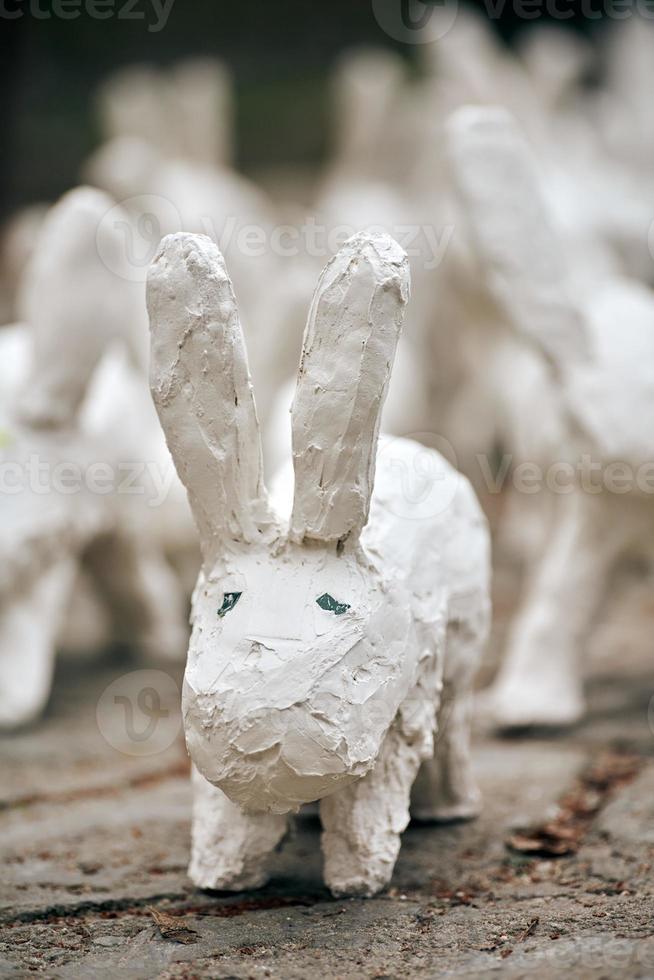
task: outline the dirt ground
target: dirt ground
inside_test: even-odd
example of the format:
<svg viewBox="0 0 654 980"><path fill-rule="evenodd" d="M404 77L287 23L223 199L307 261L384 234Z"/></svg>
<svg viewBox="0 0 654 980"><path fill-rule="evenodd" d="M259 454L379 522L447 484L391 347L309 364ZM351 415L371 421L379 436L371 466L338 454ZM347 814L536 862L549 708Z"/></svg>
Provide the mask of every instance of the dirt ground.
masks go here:
<svg viewBox="0 0 654 980"><path fill-rule="evenodd" d="M321 883L319 829L315 818L301 817L277 856L273 879L265 889L247 894L221 895L197 892L187 879L190 802L188 767L175 706L181 671L160 665L173 679L158 706L165 713L165 746L139 757L121 751L101 715L108 685L142 666L114 658L59 666L48 716L35 728L0 739L2 890L0 913L0 975L81 978L366 978L405 977L654 978L654 721L652 639L654 580L641 569L628 569L596 628L589 663L590 713L574 731L506 741L478 732L474 757L484 797L483 815L472 823L435 827L413 825L407 830L391 887L375 900L332 900ZM501 569L496 579L494 652L499 649L519 587L513 570Z"/></svg>

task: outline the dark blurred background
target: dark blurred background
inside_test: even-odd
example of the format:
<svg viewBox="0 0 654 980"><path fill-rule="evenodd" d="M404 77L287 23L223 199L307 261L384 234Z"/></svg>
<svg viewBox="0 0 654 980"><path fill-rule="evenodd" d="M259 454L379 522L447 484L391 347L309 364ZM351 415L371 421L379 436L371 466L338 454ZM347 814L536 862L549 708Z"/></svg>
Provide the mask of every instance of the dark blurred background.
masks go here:
<svg viewBox="0 0 654 980"><path fill-rule="evenodd" d="M174 0L165 27L157 32L147 28L158 20L149 0L114 0L112 16L100 20L89 16L83 0L72 0L69 20L54 15L58 0L0 0L2 96L0 108L3 143L0 166L0 209L4 213L33 200L52 200L77 181L80 163L98 142L92 95L98 82L110 71L136 61L162 65L188 55L211 54L224 59L234 72L237 97L237 162L246 172L289 163L305 165L320 161L328 150L327 85L330 68L341 50L364 43L395 47L409 60L415 60L415 47L394 41L379 27L370 0L331 0L321 3L298 0L249 0L244 4L223 0ZM509 45L518 32L534 24L518 17L514 3L475 4L483 11L493 9L492 24ZM602 17L588 17L593 2L586 0L583 16L580 4L559 0L559 8L566 13L556 23L592 35L602 31ZM409 0L386 0L394 7ZM549 18L544 9L539 23ZM103 0L111 10L112 0Z"/></svg>

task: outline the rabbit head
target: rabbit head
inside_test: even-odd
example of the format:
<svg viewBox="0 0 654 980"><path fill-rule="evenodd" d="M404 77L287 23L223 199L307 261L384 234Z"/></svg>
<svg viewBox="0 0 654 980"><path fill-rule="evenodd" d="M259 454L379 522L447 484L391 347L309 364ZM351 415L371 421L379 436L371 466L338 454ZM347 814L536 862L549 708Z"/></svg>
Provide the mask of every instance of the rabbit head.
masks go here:
<svg viewBox="0 0 654 980"><path fill-rule="evenodd" d="M542 190L537 160L514 118L504 108L465 106L451 115L447 127L447 143L452 181L486 295L508 327L521 341L535 349L546 362L555 378L560 377L562 366L570 361L583 361L588 355L588 342L583 319L571 296L572 284L566 264L565 254Z"/></svg>
<svg viewBox="0 0 654 980"><path fill-rule="evenodd" d="M408 293L408 264L404 252L387 236L356 235L324 269L310 309L292 414L295 487L290 522L271 509L263 482L259 429L234 294L219 250L207 237L179 233L165 239L149 273L148 298L152 335L151 388L168 443L200 529L204 562L193 600L193 627L183 693L185 731L190 754L201 774L247 810L285 813L332 792L371 769L385 735L414 679L408 651L413 629L408 598L401 585L387 581L359 545L359 536L367 520L373 485L380 413L386 392Z"/></svg>
<svg viewBox="0 0 654 980"><path fill-rule="evenodd" d="M7 440L1 451L2 461L25 468L34 457L52 473L59 464L83 468L105 450L114 461L115 443L91 439L85 425L85 411L98 366L112 344L121 342L133 315L135 294L130 283L116 272L122 243L119 231L109 225L102 254L97 244L98 229L107 213L116 214L113 201L97 190L82 186L67 193L47 213L21 286L25 325L20 327L20 347L25 353L23 372L10 398L0 405L0 421ZM46 494L27 480L20 493L5 495L0 544L3 568L0 577L0 595L25 589L55 561L84 548L90 539L113 522L113 510L102 493L58 491L53 481Z"/></svg>
<svg viewBox="0 0 654 980"><path fill-rule="evenodd" d="M128 218L106 194L89 187L79 187L67 193L48 211L22 282L20 304L25 322L29 324L33 342L32 369L19 399L18 414L23 421L41 428L71 427L77 424L77 417L95 368L111 343L124 341L131 349L140 343L133 335L139 326L145 331L143 301L137 292L138 286L129 281L130 273L118 224ZM108 215L113 215L113 224L105 220Z"/></svg>
<svg viewBox="0 0 654 980"><path fill-rule="evenodd" d="M564 246L542 191L537 160L514 118L503 108L466 106L454 112L449 120L446 135L452 180L474 267L466 285L469 294L477 294L476 311L486 326L500 326L503 354L502 400L520 432L519 441L528 453L533 453L533 405L538 405L539 452L550 456L570 442L576 427L566 400L570 373L590 360L591 350L584 313L577 304Z"/></svg>

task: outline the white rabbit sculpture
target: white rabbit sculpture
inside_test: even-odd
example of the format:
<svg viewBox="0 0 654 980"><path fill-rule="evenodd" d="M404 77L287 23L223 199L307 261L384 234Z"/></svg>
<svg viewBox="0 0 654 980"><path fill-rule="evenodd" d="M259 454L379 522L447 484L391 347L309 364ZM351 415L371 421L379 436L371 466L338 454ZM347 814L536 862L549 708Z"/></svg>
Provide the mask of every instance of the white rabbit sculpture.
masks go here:
<svg viewBox="0 0 654 980"><path fill-rule="evenodd" d="M486 635L488 620L489 544L486 523L468 483L434 452L400 439L377 452L379 420L409 292L407 256L390 237L359 234L350 239L322 273L309 315L292 414L294 481L281 478L274 507L263 484L259 428L235 297L219 249L205 236L178 234L166 237L148 275L148 305L152 330L151 388L164 431L200 531L204 562L194 595L191 639L182 698L187 745L194 764L194 804L190 876L197 886L218 889L257 888L267 880L266 860L286 833L289 815L306 802L320 801L326 881L333 894L374 894L390 880L408 815L412 786L414 815L426 819L469 817L478 807L468 748L470 685ZM405 476L417 453L425 453L438 471L431 508L407 518Z"/></svg>
<svg viewBox="0 0 654 980"><path fill-rule="evenodd" d="M0 535L0 728L10 728L32 721L42 710L49 695L55 655L82 562L91 571L94 587L112 613L112 621L132 644L172 656L185 644L183 596L173 574L139 526L138 517L125 514L135 496L122 497L108 480L124 456L125 442L115 431L91 435L83 422L90 381L110 344L117 340L131 318L132 291L120 288L123 281L102 262L96 243L98 224L114 203L103 194L90 188L79 188L65 195L47 216L28 273L25 294L26 323L7 330L7 342L0 345L9 358L0 376L9 383L0 403L0 500L2 517ZM119 261L122 240L109 230L104 253L113 248L112 260Z"/></svg>
<svg viewBox="0 0 654 980"><path fill-rule="evenodd" d="M581 660L583 648L609 584L609 575L619 559L633 552L647 558L654 555L654 293L638 282L613 276L599 277L593 288L580 289L574 278L574 255L567 259L540 190L537 164L512 117L503 109L467 107L454 115L447 130L452 171L475 262L468 279L467 302L480 334L487 336L482 382L493 389L499 414L504 418L516 462L538 467L552 505L542 551L530 573L523 605L516 619L499 675L484 701L499 727L572 724L582 716L584 708Z"/></svg>
<svg viewBox="0 0 654 980"><path fill-rule="evenodd" d="M218 59L207 57L190 57L164 70L147 64L133 64L118 70L104 79L96 93L98 120L102 134L107 141L134 138L145 141L168 157L183 159L206 166L231 165L234 115L232 76L226 65Z"/></svg>

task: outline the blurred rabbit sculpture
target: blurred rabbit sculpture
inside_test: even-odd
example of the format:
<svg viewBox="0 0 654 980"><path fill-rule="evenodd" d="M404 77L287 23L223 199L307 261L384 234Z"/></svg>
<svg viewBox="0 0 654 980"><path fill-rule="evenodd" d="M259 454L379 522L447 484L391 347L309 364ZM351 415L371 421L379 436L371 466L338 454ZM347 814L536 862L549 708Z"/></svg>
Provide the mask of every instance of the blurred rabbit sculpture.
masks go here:
<svg viewBox="0 0 654 980"><path fill-rule="evenodd" d="M33 253L48 206L44 204L34 204L20 210L11 216L0 229L0 324L9 324L14 322L18 316L17 304L19 283Z"/></svg>
<svg viewBox="0 0 654 980"><path fill-rule="evenodd" d="M85 187L68 193L48 214L28 272L25 300L26 325L8 330L8 344L3 344L21 381L4 393L1 408L2 520L0 527L0 727L11 727L30 721L43 709L49 693L55 652L82 559L92 568L94 584L133 643L161 652L184 644L181 595L174 579L139 528L139 522L125 520L125 501L107 482L107 471L122 460L120 433L91 437L82 420L90 379L108 347L131 318L133 293L120 288L121 281L103 264L96 246L97 225L114 203L103 194ZM120 239L106 240L105 248L116 250L111 259L120 260Z"/></svg>
<svg viewBox="0 0 654 980"><path fill-rule="evenodd" d="M381 48L350 49L340 58L332 77L333 154L319 184L310 219L326 234L326 241L343 240L343 235L371 229L397 236L419 228L414 206L391 178L406 174L406 155L411 156L409 142L398 129L408 95L406 66L399 55ZM291 442L287 416L295 384L296 365L308 306L321 265L316 247L297 257L291 271L277 277L278 291L269 303L277 317L266 330L257 330L254 372L259 418L263 422L265 468L273 471L286 456ZM398 348L382 421L383 430L398 435L429 431L433 418L430 409L430 379L422 349L424 317L419 299L424 293L423 283L434 278L422 269L430 257L413 253L411 272L413 297ZM263 386L255 369L262 363L276 383ZM243 308L238 281L229 255L231 276ZM419 245L428 249L433 245L420 237Z"/></svg>
<svg viewBox="0 0 654 980"><path fill-rule="evenodd" d="M122 226L126 248L134 250L134 265L139 264L143 275L163 236L182 230L209 235L220 242L228 257L233 278L239 293L244 329L250 341L254 361L252 369L261 389L268 387L266 402L272 399L272 391L286 376L279 376L266 360L272 345L267 338L279 330L294 309L294 291L287 299L278 286L283 281L283 259L270 247L271 237L280 220L276 207L263 190L224 162L214 166L198 160L169 155L145 139L136 137L121 137L107 141L91 157L84 169L91 182L109 192L127 211L130 220ZM269 321L271 304L275 307L273 320ZM270 298L272 291L278 291L273 305ZM287 303L282 317L278 308Z"/></svg>
<svg viewBox="0 0 654 980"><path fill-rule="evenodd" d="M518 461L537 465L552 490L552 512L541 556L531 574L523 607L516 620L506 657L488 699L493 718L502 727L574 723L584 713L580 661L584 643L607 588L610 570L627 552L654 553L652 484L654 433L654 294L639 283L615 276L598 279L593 290L576 289L567 263L541 196L536 163L512 118L502 109L465 108L452 117L448 134L453 176L476 264L468 276L468 309L486 343L482 382L492 387Z"/></svg>
<svg viewBox="0 0 654 980"><path fill-rule="evenodd" d="M165 155L209 166L229 165L232 161L233 89L231 73L219 59L195 57L177 63L165 71L146 64L134 64L118 70L103 80L96 94L96 98L100 128L106 140L134 138L145 141Z"/></svg>
<svg viewBox="0 0 654 980"><path fill-rule="evenodd" d="M161 422L200 531L204 563L194 596L191 639L182 701L187 744L195 766L191 877L198 886L230 890L259 886L266 881L266 860L286 833L288 815L307 802L320 800L326 880L334 894L373 894L389 882L407 822L412 784L414 814L429 819L472 816L479 804L468 757L469 690L488 626L488 539L485 521L468 484L433 452L401 439L377 455L379 419L409 291L406 254L387 235L352 237L322 272L309 316L292 417L295 485L289 522L293 481L280 482L274 507L263 484L259 428L234 293L220 252L207 237L179 233L165 239L149 273L148 300L152 334L151 387ZM407 506L403 479L417 452L426 453L444 478L433 483L443 495L421 520L397 517Z"/></svg>

